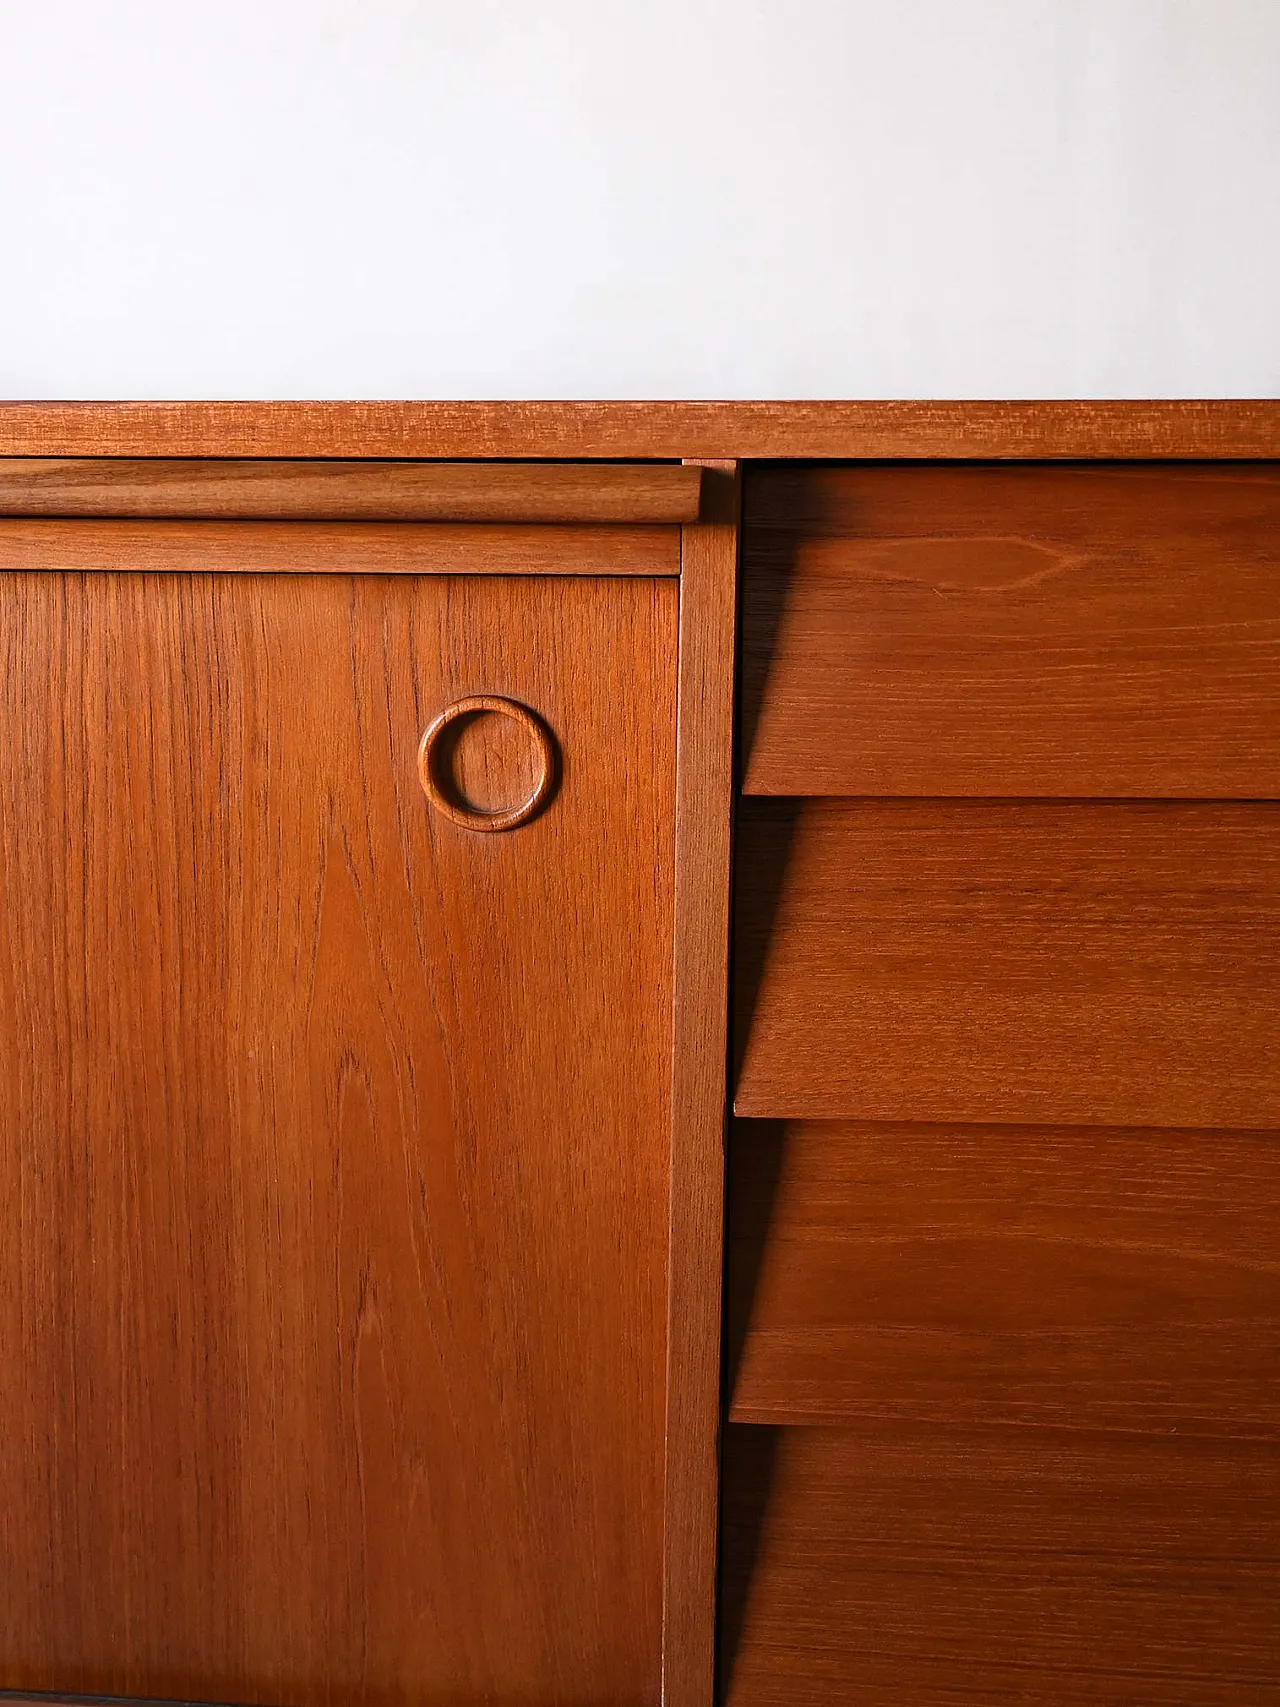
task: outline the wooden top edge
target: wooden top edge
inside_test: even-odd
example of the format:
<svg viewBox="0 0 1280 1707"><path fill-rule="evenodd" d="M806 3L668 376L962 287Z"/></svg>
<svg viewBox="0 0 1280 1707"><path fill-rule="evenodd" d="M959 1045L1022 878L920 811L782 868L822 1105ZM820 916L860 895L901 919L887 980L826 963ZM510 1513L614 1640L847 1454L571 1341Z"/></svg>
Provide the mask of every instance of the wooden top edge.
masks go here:
<svg viewBox="0 0 1280 1707"><path fill-rule="evenodd" d="M1280 399L1190 400L1145 401L441 402L0 402L0 456L607 459L628 458L883 459L1280 458Z"/></svg>

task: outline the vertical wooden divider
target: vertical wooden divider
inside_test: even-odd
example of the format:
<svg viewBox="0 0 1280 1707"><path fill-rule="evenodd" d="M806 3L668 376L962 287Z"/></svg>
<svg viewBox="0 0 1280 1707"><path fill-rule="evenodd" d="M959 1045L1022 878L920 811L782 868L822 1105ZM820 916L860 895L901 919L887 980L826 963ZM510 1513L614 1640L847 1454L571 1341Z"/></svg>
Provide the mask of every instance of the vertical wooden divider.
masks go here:
<svg viewBox="0 0 1280 1707"><path fill-rule="evenodd" d="M675 959L664 1562L663 1707L711 1707L714 1690L725 1121L727 1100L727 1024L737 572L741 486L737 463L708 460L701 519L683 528L681 563L677 767Z"/></svg>

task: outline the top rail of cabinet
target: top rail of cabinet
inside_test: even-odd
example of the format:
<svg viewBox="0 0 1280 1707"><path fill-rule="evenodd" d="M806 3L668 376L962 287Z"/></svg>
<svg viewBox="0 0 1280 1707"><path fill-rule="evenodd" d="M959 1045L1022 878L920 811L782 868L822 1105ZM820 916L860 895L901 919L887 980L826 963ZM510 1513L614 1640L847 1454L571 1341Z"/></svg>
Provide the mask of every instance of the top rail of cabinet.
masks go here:
<svg viewBox="0 0 1280 1707"><path fill-rule="evenodd" d="M1267 459L1280 457L1280 399L1072 401L515 402L384 401L250 402L0 402L0 456L29 457L592 459L990 459Z"/></svg>

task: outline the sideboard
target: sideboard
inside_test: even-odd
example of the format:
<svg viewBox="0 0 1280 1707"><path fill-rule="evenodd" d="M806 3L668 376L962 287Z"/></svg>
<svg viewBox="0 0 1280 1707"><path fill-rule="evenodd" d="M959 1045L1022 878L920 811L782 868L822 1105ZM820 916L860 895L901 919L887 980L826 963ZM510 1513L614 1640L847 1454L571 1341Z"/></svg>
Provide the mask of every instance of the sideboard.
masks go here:
<svg viewBox="0 0 1280 1707"><path fill-rule="evenodd" d="M1257 1706L1280 1686L1280 401L1012 403L40 403L0 405L0 1205L0 1700L142 1699L273 1707L729 1707Z"/></svg>

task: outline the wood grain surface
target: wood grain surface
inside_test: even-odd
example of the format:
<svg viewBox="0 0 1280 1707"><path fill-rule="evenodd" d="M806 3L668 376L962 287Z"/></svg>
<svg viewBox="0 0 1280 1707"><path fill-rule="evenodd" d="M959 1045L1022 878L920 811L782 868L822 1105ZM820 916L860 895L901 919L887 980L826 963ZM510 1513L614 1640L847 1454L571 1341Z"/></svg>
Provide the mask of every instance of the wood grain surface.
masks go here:
<svg viewBox="0 0 1280 1707"><path fill-rule="evenodd" d="M410 523L81 520L0 518L0 569L111 572L124 569L150 573L262 573L570 575L678 575L681 531L675 527L575 527Z"/></svg>
<svg viewBox="0 0 1280 1707"><path fill-rule="evenodd" d="M890 401L413 401L0 403L0 455L52 456L564 458L568 457L777 458L1280 458L1280 399L1210 400Z"/></svg>
<svg viewBox="0 0 1280 1707"><path fill-rule="evenodd" d="M733 1707L986 1707L1005 1702L1037 1707L1264 1707L1280 1702L1280 1542L1274 1517L1280 1502L1280 1459L1274 1444L1062 1430L927 1428L870 1422L847 1430L729 1428L726 1443L724 1700Z"/></svg>
<svg viewBox="0 0 1280 1707"><path fill-rule="evenodd" d="M836 1422L862 1417L955 1423L990 1422L1144 1433L1280 1439L1280 1133L756 1122L736 1122L730 1152L729 1283L732 1419L743 1422Z"/></svg>
<svg viewBox="0 0 1280 1707"><path fill-rule="evenodd" d="M708 1707L714 1691L724 1193L724 1143L728 1095L728 1019L735 642L740 478L731 464L708 470L703 522L684 530L681 579L674 990L674 1056L671 1170L664 1624L663 1707Z"/></svg>
<svg viewBox="0 0 1280 1707"><path fill-rule="evenodd" d="M748 477L744 535L743 741L745 789L767 795L1280 797L1280 465L1118 465L951 465L752 469Z"/></svg>
<svg viewBox="0 0 1280 1707"><path fill-rule="evenodd" d="M518 523L683 523L698 518L701 471L681 464L437 462L0 457L0 515L58 517L233 518Z"/></svg>
<svg viewBox="0 0 1280 1707"><path fill-rule="evenodd" d="M1212 803L782 802L755 800L740 808L736 860L737 1113L754 1116L1277 1129L1280 1118L1280 806Z"/></svg>
<svg viewBox="0 0 1280 1707"><path fill-rule="evenodd" d="M660 1690L677 601L674 581L30 575L0 580L0 915L0 1220L0 1686L266 1703L656 1703ZM563 775L548 810L507 835L470 835L429 810L417 777L418 736L441 704L475 690L502 693L538 711L558 740Z"/></svg>
<svg viewBox="0 0 1280 1707"><path fill-rule="evenodd" d="M0 1701L8 1707L83 1707L87 1703L98 1703L119 1702L118 1698L48 1691L34 1692L0 1690ZM195 1704L170 1698L148 1697L148 1707L195 1707ZM201 1702L198 1707L217 1707L217 1704Z"/></svg>

